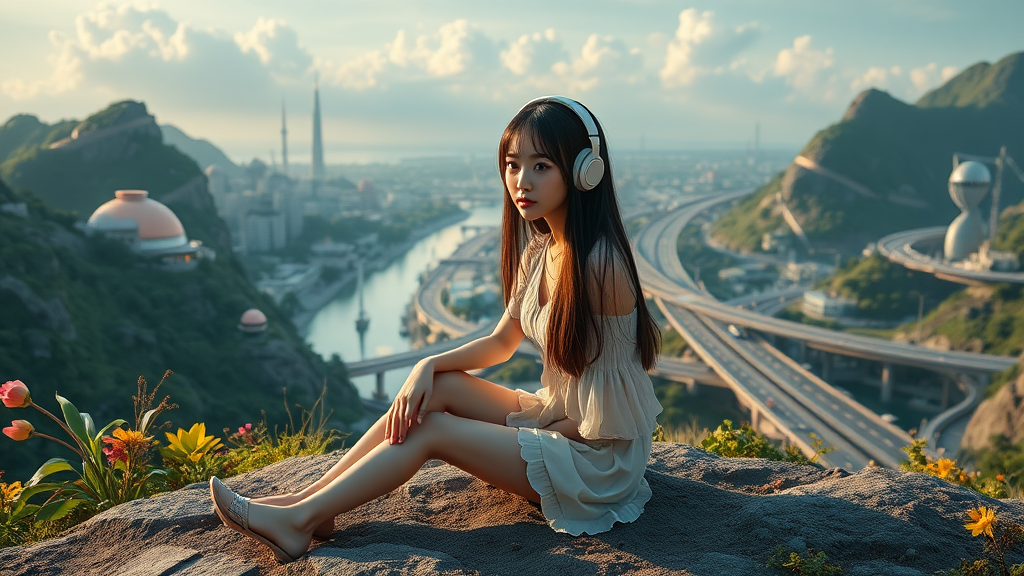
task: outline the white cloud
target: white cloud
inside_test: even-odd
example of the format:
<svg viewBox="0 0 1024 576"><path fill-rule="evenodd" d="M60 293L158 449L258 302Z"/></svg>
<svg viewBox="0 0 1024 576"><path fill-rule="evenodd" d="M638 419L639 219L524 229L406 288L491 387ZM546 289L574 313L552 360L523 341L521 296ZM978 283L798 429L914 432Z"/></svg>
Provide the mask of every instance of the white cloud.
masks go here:
<svg viewBox="0 0 1024 576"><path fill-rule="evenodd" d="M393 41L385 44L383 48L369 51L350 61L337 65L324 61L325 65L331 67L327 72L332 82L345 88L359 90L402 82L417 81L426 78L454 78L463 77L473 73L486 74L498 67L498 45L477 27L463 18L441 25L433 34L419 35L413 44L409 39L405 30L399 30Z"/></svg>
<svg viewBox="0 0 1024 576"><path fill-rule="evenodd" d="M234 35L234 40L243 53L253 52L258 55L260 62L270 69L279 79L283 80L298 77L307 72L312 61L308 53L298 45L298 35L284 21L260 17L252 29L246 32L239 32Z"/></svg>
<svg viewBox="0 0 1024 576"><path fill-rule="evenodd" d="M868 88L876 88L883 89L886 85L890 74L890 70L883 67L872 66L864 73L851 82L851 89L855 92L859 92Z"/></svg>
<svg viewBox="0 0 1024 576"><path fill-rule="evenodd" d="M554 65L554 70L567 81L571 91L584 91L591 90L600 83L614 82L634 84L641 78L643 62L639 48L629 48L622 40L609 36L602 36L592 34L583 45L578 56L569 64L563 62Z"/></svg>
<svg viewBox="0 0 1024 576"><path fill-rule="evenodd" d="M804 35L794 39L792 48L785 48L778 53L774 64L773 71L775 76L784 78L787 83L794 88L794 92L802 94L812 99L830 100L836 96L833 86L835 77L827 74L828 69L832 67L834 63L832 47L827 48L823 51L818 50L811 46L812 39L810 35Z"/></svg>
<svg viewBox="0 0 1024 576"><path fill-rule="evenodd" d="M853 79L850 85L851 91L855 94L869 88L874 88L887 91L894 96L909 101L913 101L929 90L947 81L957 73L957 69L952 66L947 66L940 69L934 62L920 67L909 69L908 73L904 74L904 68L898 65L888 67L878 66L873 66Z"/></svg>
<svg viewBox="0 0 1024 576"><path fill-rule="evenodd" d="M937 86L945 82L957 74L957 68L952 66L946 66L939 70L936 63L932 62L924 66L910 70L909 75L913 88L917 96L919 96L928 90Z"/></svg>
<svg viewBox="0 0 1024 576"><path fill-rule="evenodd" d="M731 29L717 25L714 20L714 12L706 11L698 14L697 9L689 8L679 13L679 25L673 38L666 47L664 64L659 73L664 87L689 86L698 76L706 74L723 74L725 70L736 71L745 66L745 60L736 58L740 53L751 45L760 36L761 30L757 22L750 22Z"/></svg>
<svg viewBox="0 0 1024 576"><path fill-rule="evenodd" d="M222 32L197 29L184 22L178 22L163 11L141 3L128 3L115 7L104 3L76 18L74 36L55 31L49 34L57 53L48 59L53 71L48 78L40 80L10 79L0 84L1 91L14 99L28 99L40 94L55 95L84 90L123 97L142 98L155 94L171 94L188 102L208 105L214 102L245 101L257 89L266 89L304 77L312 64L312 58L297 42L297 34L282 21L259 18L252 29L230 36Z"/></svg>
<svg viewBox="0 0 1024 576"><path fill-rule="evenodd" d="M502 62L506 68L515 74L521 76L528 74L550 74L557 63L569 61L569 55L554 29L549 28L542 33L538 32L531 34L523 35L500 54Z"/></svg>

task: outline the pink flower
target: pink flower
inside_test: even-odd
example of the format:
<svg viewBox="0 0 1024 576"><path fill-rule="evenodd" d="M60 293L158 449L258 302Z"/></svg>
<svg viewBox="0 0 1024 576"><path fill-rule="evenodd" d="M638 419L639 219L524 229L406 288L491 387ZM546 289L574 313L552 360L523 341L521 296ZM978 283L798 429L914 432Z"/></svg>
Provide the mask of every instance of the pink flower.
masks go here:
<svg viewBox="0 0 1024 576"><path fill-rule="evenodd" d="M124 441L120 439L107 436L104 436L101 441L110 445L103 447L102 452L107 457L110 464L114 464L119 461L126 462L128 461L127 447Z"/></svg>
<svg viewBox="0 0 1024 576"><path fill-rule="evenodd" d="M34 431L34 427L28 421L22 420L14 420L11 426L3 428L3 434L16 441L22 441L27 439L33 435Z"/></svg>
<svg viewBox="0 0 1024 576"><path fill-rule="evenodd" d="M15 408L28 407L31 403L29 391L27 387L19 380L5 382L0 388L0 399L7 408Z"/></svg>
<svg viewBox="0 0 1024 576"><path fill-rule="evenodd" d="M251 423L247 423L245 424L245 428L247 431L252 429L252 424Z"/></svg>
<svg viewBox="0 0 1024 576"><path fill-rule="evenodd" d="M238 435L243 436L246 434L246 429L243 427L239 427L238 430Z"/></svg>

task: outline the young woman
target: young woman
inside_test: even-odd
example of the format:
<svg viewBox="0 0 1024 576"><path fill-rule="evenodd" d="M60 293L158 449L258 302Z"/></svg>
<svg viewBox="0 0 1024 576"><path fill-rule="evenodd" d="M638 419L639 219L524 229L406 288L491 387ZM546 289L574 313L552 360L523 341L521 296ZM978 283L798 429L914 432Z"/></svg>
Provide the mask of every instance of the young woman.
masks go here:
<svg viewBox="0 0 1024 576"><path fill-rule="evenodd" d="M507 125L497 150L505 187L501 248L501 277L506 310L492 334L417 363L390 408L324 476L300 492L252 500L239 496L214 477L209 483L215 510L225 524L269 546L280 561L290 561L305 554L314 535L325 537L334 530L334 517L402 486L428 459L441 459L495 486L539 504L550 526L558 532L595 534L609 530L615 522L632 522L652 495L644 474L660 407L647 374L658 354L661 335L645 304L612 185L606 141L597 120L578 102L555 96L530 101ZM542 387L536 394L505 388L465 373L508 361L525 336L540 351L543 362Z"/></svg>

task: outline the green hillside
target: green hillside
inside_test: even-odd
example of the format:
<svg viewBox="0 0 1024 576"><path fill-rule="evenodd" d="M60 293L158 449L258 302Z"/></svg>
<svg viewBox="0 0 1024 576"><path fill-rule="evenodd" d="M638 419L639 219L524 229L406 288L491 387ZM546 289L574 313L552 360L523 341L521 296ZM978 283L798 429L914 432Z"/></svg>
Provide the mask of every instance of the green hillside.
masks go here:
<svg viewBox="0 0 1024 576"><path fill-rule="evenodd" d="M203 169L214 164L224 171L229 178L245 178L245 171L229 159L226 154L210 142L204 139L197 139L193 138L175 126L168 124L162 124L160 128L165 143L174 146L194 160Z"/></svg>
<svg viewBox="0 0 1024 576"><path fill-rule="evenodd" d="M948 197L947 186L953 152L993 156L1006 144L1009 154L1024 157L1024 66L1024 52L1005 57L997 63L972 66L911 106L875 89L865 91L854 100L841 121L817 133L800 153L824 168L871 191L875 197L871 199L840 182L794 164L750 198L732 209L716 223L713 233L717 239L739 250L758 251L761 235L785 225L775 199L778 193L793 213L816 248L836 247L850 254L886 234L909 228L947 224L960 212ZM1013 204L1024 198L1024 186L1012 178L1005 178L1002 204ZM988 199L980 206L987 211Z"/></svg>
<svg viewBox="0 0 1024 576"><path fill-rule="evenodd" d="M8 120L0 129L0 164L21 152L23 148L34 148L48 145L58 140L68 137L78 121L63 121L53 125L49 125L42 122L36 117L31 115L16 115Z"/></svg>
<svg viewBox="0 0 1024 576"><path fill-rule="evenodd" d="M164 144L155 122L104 138L92 144L72 149L49 149L49 144L67 136L77 127L81 138L101 129L115 127L119 121L129 122L149 116L143 103L128 101L114 104L81 122L68 121L49 127L30 116L17 116L8 121L0 132L0 147L9 139L12 151L0 165L0 175L11 187L31 190L53 208L77 212L80 219L86 219L100 205L113 198L114 191L121 189L145 189L156 200L203 175L195 162L176 148ZM220 220L207 218L173 206L190 236L216 245L226 238L226 229ZM19 134L28 137L23 142L15 140Z"/></svg>
<svg viewBox="0 0 1024 576"><path fill-rule="evenodd" d="M289 401L310 405L326 379L329 405L339 422L353 422L363 414L361 404L339 359L326 364L300 339L289 319L247 281L236 259L227 252L189 272L166 272L138 266L135 255L120 243L100 237L87 237L70 225L72 220L35 202L29 219L0 212L0 353L0 382L18 378L30 386L37 401L54 410L53 391L58 391L101 420L131 416L135 382L140 374L155 384L166 368L176 372L162 390L181 406L167 417L184 428L203 420L211 431L259 420L262 409L272 425L287 423L281 390L287 387ZM8 470L8 477L23 477L44 460L35 452L43 442L13 443L1 437L0 469ZM236 326L243 310L258 306L268 316L270 328L265 335L253 338L242 334ZM45 430L47 425L31 414L6 414L9 418L28 418Z"/></svg>
<svg viewBox="0 0 1024 576"><path fill-rule="evenodd" d="M0 211L0 382L18 378L29 385L37 402L54 410L53 394L57 390L101 422L117 417L132 419L132 397L140 374L155 384L167 368L175 372L162 389L181 407L166 417L184 428L203 421L212 432L259 420L264 410L271 429L288 423L282 393L285 389L294 414L296 402L309 407L326 383L328 408L334 410L333 425L346 426L362 417L362 405L340 358L326 363L298 336L289 318L251 284L233 253L225 224L217 215L198 166L175 148L164 144L139 113L145 105L131 102L72 125L95 130L115 128L74 148L52 150L42 145L55 131L21 116L6 123L0 133L0 141L19 151L0 166L10 186L0 183L0 202L27 202L30 218ZM164 198L181 220L189 237L200 239L217 251L216 260L203 260L195 271L167 272L143 266L134 254L119 242L84 234L74 225L120 188L147 188L156 199ZM9 479L26 479L40 463L58 453L37 440L18 443L0 437L0 467ZM252 306L261 309L269 319L269 331L258 337L245 336L236 328L241 313ZM119 110L132 109L139 130L118 131ZM26 418L46 433L48 424L29 413L10 411L4 418ZM17 129L26 139L20 143L13 137Z"/></svg>

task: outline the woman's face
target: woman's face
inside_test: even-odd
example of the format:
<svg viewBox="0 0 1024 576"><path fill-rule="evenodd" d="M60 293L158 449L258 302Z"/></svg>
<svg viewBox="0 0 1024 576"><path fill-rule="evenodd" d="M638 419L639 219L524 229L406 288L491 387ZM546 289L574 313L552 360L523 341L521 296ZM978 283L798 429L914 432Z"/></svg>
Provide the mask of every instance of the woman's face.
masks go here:
<svg viewBox="0 0 1024 576"><path fill-rule="evenodd" d="M567 188L560 170L550 158L540 153L534 148L533 139L530 134L523 134L513 143L506 155L504 173L505 183L511 197L524 219L531 221L547 216L555 212L563 210L567 196Z"/></svg>

